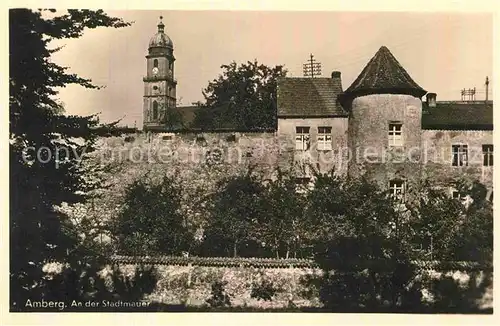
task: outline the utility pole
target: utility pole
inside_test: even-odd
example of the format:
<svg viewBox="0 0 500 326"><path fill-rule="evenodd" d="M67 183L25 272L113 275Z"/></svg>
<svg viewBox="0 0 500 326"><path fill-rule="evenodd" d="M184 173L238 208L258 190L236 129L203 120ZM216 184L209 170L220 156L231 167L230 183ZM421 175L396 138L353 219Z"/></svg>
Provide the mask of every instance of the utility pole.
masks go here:
<svg viewBox="0 0 500 326"><path fill-rule="evenodd" d="M313 54L310 54L310 58L307 63L303 64L303 71L304 77L308 77L313 78L316 76L321 76L321 63L316 61L314 58Z"/></svg>
<svg viewBox="0 0 500 326"><path fill-rule="evenodd" d="M486 95L485 99L487 103L488 100L488 93L489 83L489 79L487 75L486 78L485 84L486 88Z"/></svg>

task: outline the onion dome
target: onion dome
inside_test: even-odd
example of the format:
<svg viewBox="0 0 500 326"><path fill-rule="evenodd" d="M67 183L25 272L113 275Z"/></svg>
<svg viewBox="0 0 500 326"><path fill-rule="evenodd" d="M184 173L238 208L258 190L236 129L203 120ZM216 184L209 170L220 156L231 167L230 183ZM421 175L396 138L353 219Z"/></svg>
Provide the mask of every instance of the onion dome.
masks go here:
<svg viewBox="0 0 500 326"><path fill-rule="evenodd" d="M158 25L158 31L150 40L149 44L149 48L173 48L173 43L169 36L165 34L164 29L165 26L162 21L163 16L160 16L160 21Z"/></svg>

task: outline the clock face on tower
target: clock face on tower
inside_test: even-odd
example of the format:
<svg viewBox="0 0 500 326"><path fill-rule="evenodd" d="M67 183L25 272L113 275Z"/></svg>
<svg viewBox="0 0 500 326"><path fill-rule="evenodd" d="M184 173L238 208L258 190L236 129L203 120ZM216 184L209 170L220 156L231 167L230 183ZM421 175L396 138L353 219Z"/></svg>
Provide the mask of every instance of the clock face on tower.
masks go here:
<svg viewBox="0 0 500 326"><path fill-rule="evenodd" d="M158 69L159 68L155 67L152 69L152 73L155 75L157 75L158 71Z"/></svg>

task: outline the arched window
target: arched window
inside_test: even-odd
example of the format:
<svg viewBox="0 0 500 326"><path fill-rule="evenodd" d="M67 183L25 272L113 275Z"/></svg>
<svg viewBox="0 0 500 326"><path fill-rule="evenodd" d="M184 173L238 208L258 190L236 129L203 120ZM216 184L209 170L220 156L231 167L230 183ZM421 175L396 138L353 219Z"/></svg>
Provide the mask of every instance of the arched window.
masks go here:
<svg viewBox="0 0 500 326"><path fill-rule="evenodd" d="M154 59L153 64L153 66L157 68L158 66L158 60L156 59Z"/></svg>
<svg viewBox="0 0 500 326"><path fill-rule="evenodd" d="M152 119L156 121L158 118L158 103L155 101L153 101L152 118Z"/></svg>

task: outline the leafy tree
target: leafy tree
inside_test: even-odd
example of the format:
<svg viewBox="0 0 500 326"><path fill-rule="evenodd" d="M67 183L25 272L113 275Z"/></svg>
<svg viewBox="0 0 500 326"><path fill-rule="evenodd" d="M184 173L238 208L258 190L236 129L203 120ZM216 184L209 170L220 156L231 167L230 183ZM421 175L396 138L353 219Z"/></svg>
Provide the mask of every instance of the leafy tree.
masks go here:
<svg viewBox="0 0 500 326"><path fill-rule="evenodd" d="M344 311L361 308L378 309L385 306L394 308L400 305L410 305L419 300L419 294L414 288L408 290L416 272L409 260L408 250L405 246L404 235L400 230L406 219L396 202L387 196L386 192L364 179L344 179L329 175L318 175L313 189L309 194L309 207L308 214L311 223L318 229L315 259L324 271L320 292L320 297L326 307L333 310L338 309Z"/></svg>
<svg viewBox="0 0 500 326"><path fill-rule="evenodd" d="M51 258L81 266L85 256L89 256L89 249L79 246L79 241L64 215L53 208L63 202L72 203L84 200L88 191L100 185L88 183L80 166L82 154L92 151L98 125L97 116L83 117L64 115L64 109L55 97L58 87L75 84L88 88L99 88L89 80L68 72L66 67L62 67L51 61L51 55L62 48L50 48L50 41L80 37L87 28L110 27L118 28L131 25L119 18L110 17L101 10L70 10L65 14L55 16L56 10L11 9L9 13L9 78L10 94L9 98L10 172L10 283L11 309L17 309L28 298L42 298L44 292L42 267L46 259ZM53 18L45 15L49 10Z"/></svg>
<svg viewBox="0 0 500 326"><path fill-rule="evenodd" d="M415 235L416 241L427 254L423 258L437 260L448 260L452 257L448 255L454 234L456 233L459 221L464 212L464 207L460 201L452 198L441 189L435 187L430 183L425 181L420 190L420 200L418 205L413 210L414 216L412 224L412 229Z"/></svg>
<svg viewBox="0 0 500 326"><path fill-rule="evenodd" d="M217 189L211 198L210 213L208 224L204 231L204 241L203 246L205 251L209 254L233 256L238 256L238 252L243 246L247 246L253 242L257 241L255 230L255 226L262 211L262 202L263 186L260 180L249 172L246 175L229 178L218 183Z"/></svg>
<svg viewBox="0 0 500 326"><path fill-rule="evenodd" d="M303 241L307 239L308 226L304 219L305 197L302 193L298 192L297 186L295 180L291 174L278 170L277 178L268 182L266 186L263 198L263 212L259 219L258 229L259 239L263 241L275 252L276 258L280 258L280 253L288 259L291 252L296 256L297 252L300 248Z"/></svg>
<svg viewBox="0 0 500 326"><path fill-rule="evenodd" d="M113 232L117 240L118 251L125 254L136 255L144 255L155 253L178 255L185 251L189 251L193 239L185 219L181 212L182 189L172 178L165 176L160 183L148 184L141 179L134 182L126 191L124 206L114 223Z"/></svg>
<svg viewBox="0 0 500 326"><path fill-rule="evenodd" d="M453 235L453 248L451 252L453 260L464 260L486 262L492 262L493 256L493 206L491 201L486 199L487 191L485 186L477 181L475 181L461 192L467 194L470 199L469 204L465 206L465 213L459 224L460 226Z"/></svg>
<svg viewBox="0 0 500 326"><path fill-rule="evenodd" d="M420 205L416 209L416 217L411 226L419 238L423 240L424 250L428 253L427 257L436 260L450 260L487 261L492 259L493 245L493 211L491 202L486 199L486 187L478 182L469 183L462 180L457 180L454 185L460 194L460 198L453 198L445 191L434 186L427 181L422 188ZM432 247L430 242L432 236Z"/></svg>
<svg viewBox="0 0 500 326"><path fill-rule="evenodd" d="M222 128L244 130L259 130L274 129L276 125L276 96L277 78L286 76L286 70L281 66L269 67L255 61L237 65L235 61L227 65L222 65L223 73L217 78L210 82L203 92L206 102L196 115L192 126L206 130Z"/></svg>

